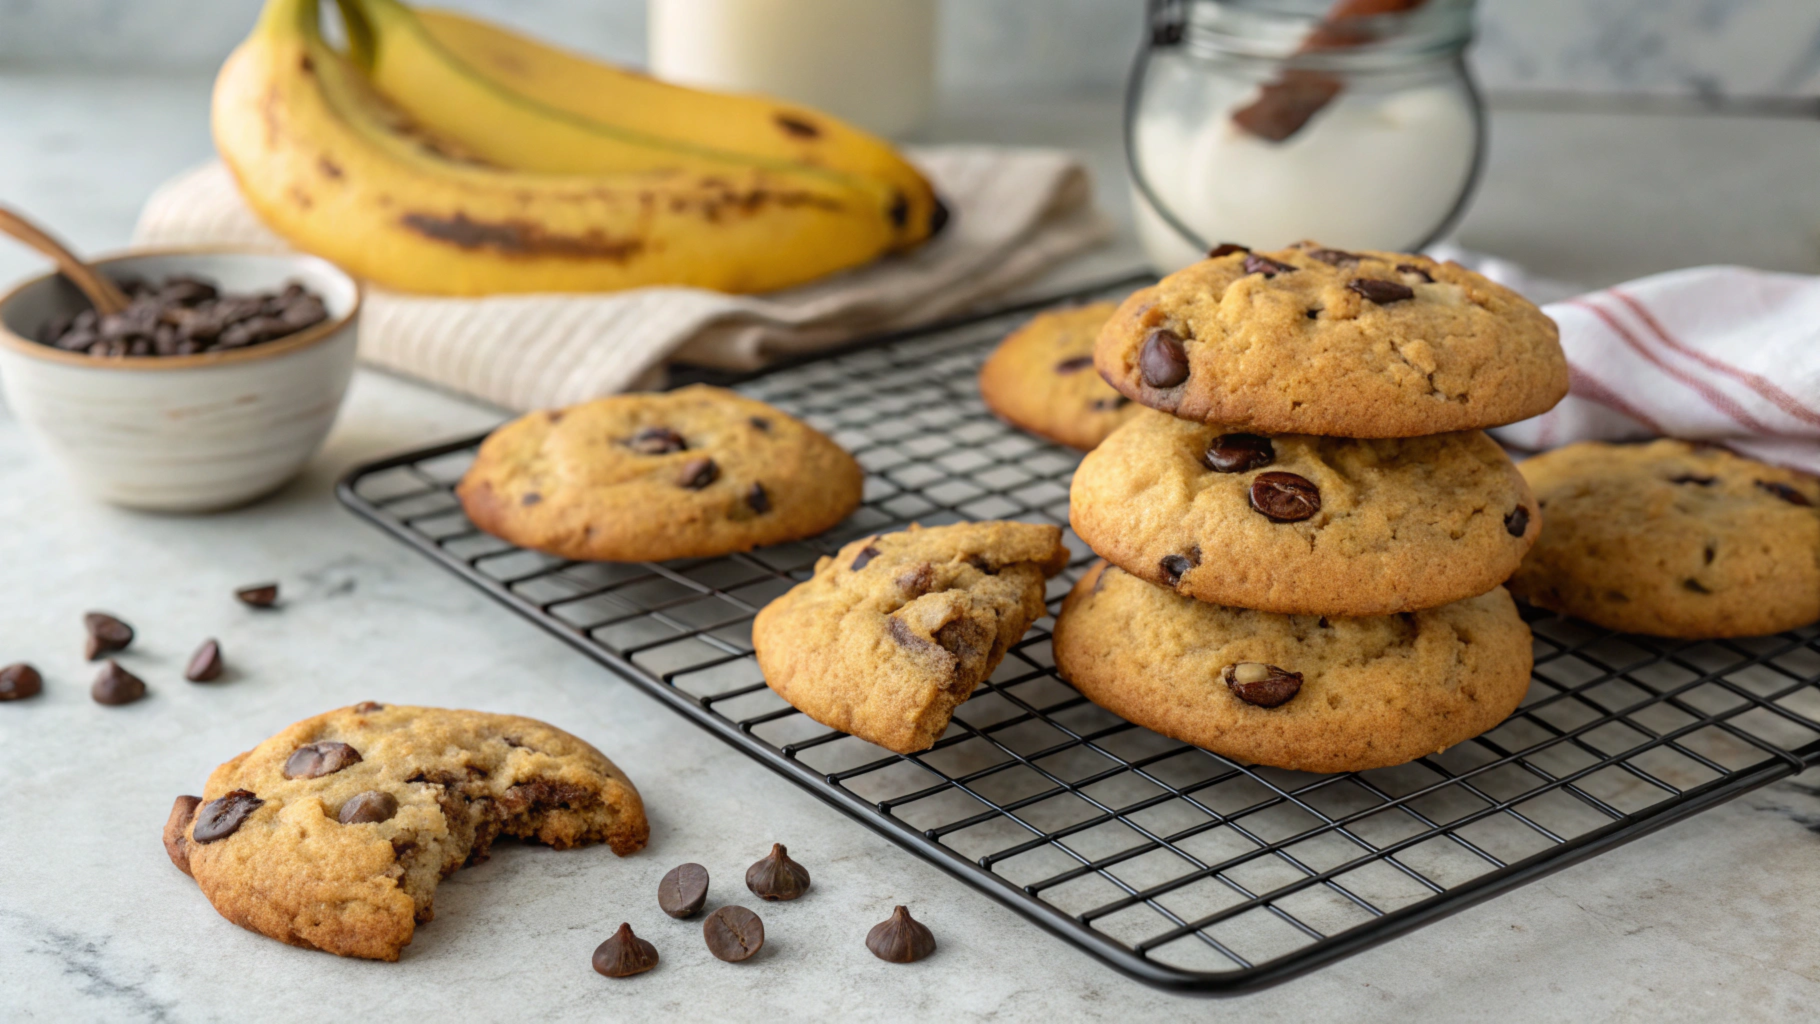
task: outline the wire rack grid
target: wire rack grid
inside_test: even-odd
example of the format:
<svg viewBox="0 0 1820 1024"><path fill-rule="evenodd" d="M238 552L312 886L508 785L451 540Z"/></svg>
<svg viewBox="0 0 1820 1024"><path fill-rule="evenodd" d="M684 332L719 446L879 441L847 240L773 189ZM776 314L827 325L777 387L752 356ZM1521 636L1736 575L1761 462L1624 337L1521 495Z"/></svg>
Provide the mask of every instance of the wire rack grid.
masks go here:
<svg viewBox="0 0 1820 1024"><path fill-rule="evenodd" d="M1080 456L1004 426L982 406L974 375L990 348L1033 306L877 342L745 380L737 388L816 425L855 455L869 473L862 508L828 535L744 554L657 564L577 563L518 548L474 529L451 494L480 437L378 461L349 473L339 495L355 511L770 768L1115 968L1154 986L1226 995L1277 984L1820 761L1820 629L1738 641L1687 643L1620 635L1528 610L1536 652L1533 684L1517 714L1485 735L1406 765L1356 774L1310 775L1237 763L1136 727L1084 700L1053 671L1047 616L1028 631L931 750L902 757L814 723L766 688L751 652L750 619L847 540L908 525L1003 517L1067 526L1068 479ZM1072 564L1048 592L1052 612L1093 556L1069 531ZM1128 283L1066 297L1080 302L1124 293Z"/></svg>

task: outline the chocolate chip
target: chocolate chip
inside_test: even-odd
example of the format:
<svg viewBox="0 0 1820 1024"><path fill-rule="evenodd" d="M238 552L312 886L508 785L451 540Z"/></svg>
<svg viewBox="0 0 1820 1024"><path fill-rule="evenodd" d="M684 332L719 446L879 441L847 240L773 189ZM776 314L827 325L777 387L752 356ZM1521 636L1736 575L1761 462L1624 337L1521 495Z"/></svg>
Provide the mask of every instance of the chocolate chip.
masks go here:
<svg viewBox="0 0 1820 1024"><path fill-rule="evenodd" d="M1237 433L1223 435L1213 438L1202 457L1203 464L1213 471L1224 473L1245 472L1268 465L1274 460L1274 448L1269 438L1254 434Z"/></svg>
<svg viewBox="0 0 1820 1024"><path fill-rule="evenodd" d="M764 941L764 931L761 919L749 909L734 904L717 909L706 918L703 928L703 935L710 953L723 961L736 962L748 959L759 951Z"/></svg>
<svg viewBox="0 0 1820 1024"><path fill-rule="evenodd" d="M761 483L754 482L747 491L745 497L745 502L755 513L764 514L770 510L771 504L767 491Z"/></svg>
<svg viewBox="0 0 1820 1024"><path fill-rule="evenodd" d="M1243 262L1242 268L1245 274L1261 273L1265 278L1270 278L1282 273L1294 272L1297 268L1289 264L1256 254L1249 254Z"/></svg>
<svg viewBox="0 0 1820 1024"><path fill-rule="evenodd" d="M334 741L320 741L300 746L294 750L287 760L281 772L286 779L312 779L335 773L361 761L362 757L356 749L346 743Z"/></svg>
<svg viewBox="0 0 1820 1024"><path fill-rule="evenodd" d="M688 449L683 436L668 428L659 426L643 428L625 442L625 446L638 453L650 455L666 454Z"/></svg>
<svg viewBox="0 0 1820 1024"><path fill-rule="evenodd" d="M200 844L209 844L231 836L265 802L248 790L237 789L202 806L197 812L195 825L191 834L194 842Z"/></svg>
<svg viewBox="0 0 1820 1024"><path fill-rule="evenodd" d="M1263 473L1253 480L1250 489L1250 503L1254 509L1275 522L1293 522L1305 520L1315 515L1321 509L1321 498L1317 486L1305 478L1295 474L1280 472Z"/></svg>
<svg viewBox="0 0 1820 1024"><path fill-rule="evenodd" d="M87 634L85 657L92 662L104 654L122 650L129 646L135 636L134 629L121 620L104 612L89 612L84 615L84 623Z"/></svg>
<svg viewBox="0 0 1820 1024"><path fill-rule="evenodd" d="M1402 273L1418 275L1423 281L1431 283L1435 280L1430 273L1425 269L1419 266L1412 264L1405 263L1398 264L1396 269Z"/></svg>
<svg viewBox="0 0 1820 1024"><path fill-rule="evenodd" d="M750 416L749 421L750 425L762 432L769 432L771 428L771 422L763 417L755 416Z"/></svg>
<svg viewBox="0 0 1820 1024"><path fill-rule="evenodd" d="M1307 250L1307 256L1329 265L1339 267L1358 263L1363 258L1356 254L1340 250L1321 248Z"/></svg>
<svg viewBox="0 0 1820 1024"><path fill-rule="evenodd" d="M932 932L924 925L912 918L906 907L899 905L894 910L890 918L874 926L867 935L866 947L879 959L895 963L911 963L927 957L934 952L936 945Z"/></svg>
<svg viewBox="0 0 1820 1024"><path fill-rule="evenodd" d="M1055 365L1054 370L1057 374L1064 375L1072 374L1093 365L1093 355L1084 355L1062 360Z"/></svg>
<svg viewBox="0 0 1820 1024"><path fill-rule="evenodd" d="M245 586L236 589L235 594L237 599L249 607L264 609L274 606L279 596L279 585L274 582Z"/></svg>
<svg viewBox="0 0 1820 1024"><path fill-rule="evenodd" d="M538 492L526 492L521 498L521 506L527 507L536 505L543 500L542 495Z"/></svg>
<svg viewBox="0 0 1820 1024"><path fill-rule="evenodd" d="M353 706L352 710L356 713L363 714L371 713L385 708L384 704L372 701L365 701Z"/></svg>
<svg viewBox="0 0 1820 1024"><path fill-rule="evenodd" d="M1713 592L1696 579L1688 578L1683 580L1683 586L1687 591L1703 594L1710 594Z"/></svg>
<svg viewBox="0 0 1820 1024"><path fill-rule="evenodd" d="M1183 576L1198 565L1198 560L1192 560L1187 556L1171 554L1163 557L1159 562L1159 567L1163 574L1165 582L1172 587L1177 585Z"/></svg>
<svg viewBox="0 0 1820 1024"><path fill-rule="evenodd" d="M114 659L107 659L91 686L91 697L98 703L111 706L128 704L143 698L147 692L146 684L141 679L124 669Z"/></svg>
<svg viewBox="0 0 1820 1024"><path fill-rule="evenodd" d="M1504 525L1508 534L1514 537L1522 537L1526 533L1530 518L1530 514L1526 506L1519 505L1503 518Z"/></svg>
<svg viewBox="0 0 1820 1024"><path fill-rule="evenodd" d="M649 971L657 965L659 957L653 944L636 936L628 923L622 923L616 933L597 947L592 958L592 965L598 973L611 978L627 977Z"/></svg>
<svg viewBox="0 0 1820 1024"><path fill-rule="evenodd" d="M1305 312L1305 318L1312 320L1318 319L1320 314L1323 310L1323 307L1312 307Z"/></svg>
<svg viewBox="0 0 1820 1024"><path fill-rule="evenodd" d="M1298 695L1304 676L1275 666L1254 662L1240 662L1226 666L1221 677L1232 693L1243 702L1263 708L1273 708L1281 705Z"/></svg>
<svg viewBox="0 0 1820 1024"><path fill-rule="evenodd" d="M23 699L38 695L42 690L42 677L34 667L26 663L15 663L0 669L0 701L9 701Z"/></svg>
<svg viewBox="0 0 1820 1024"><path fill-rule="evenodd" d="M1669 482L1680 485L1690 484L1702 487L1709 487L1717 481L1715 477L1692 474L1682 474L1671 478Z"/></svg>
<svg viewBox="0 0 1820 1024"><path fill-rule="evenodd" d="M175 800L163 831L162 839L169 858L175 867L187 875L192 874L189 862L189 828L201 803L199 796L180 795Z"/></svg>
<svg viewBox="0 0 1820 1024"><path fill-rule="evenodd" d="M1112 411L1120 408L1129 403L1130 399L1122 395L1099 399L1091 403L1091 408L1097 411Z"/></svg>
<svg viewBox="0 0 1820 1024"><path fill-rule="evenodd" d="M907 599L912 600L929 592L934 583L934 569L930 563L924 562L916 565L901 573L895 581L895 585Z"/></svg>
<svg viewBox="0 0 1820 1024"><path fill-rule="evenodd" d="M355 795L343 804L336 818L343 825L384 822L395 816L398 809L397 799L389 793L376 790L368 790Z"/></svg>
<svg viewBox="0 0 1820 1024"><path fill-rule="evenodd" d="M854 558L849 567L854 571L862 570L874 558L880 553L878 549L871 545L866 545Z"/></svg>
<svg viewBox="0 0 1820 1024"><path fill-rule="evenodd" d="M1414 289L1401 283L1369 278L1357 278L1347 282L1347 288L1374 303L1382 305L1410 299L1414 297Z"/></svg>
<svg viewBox="0 0 1820 1024"><path fill-rule="evenodd" d="M754 894L767 901L787 901L797 899L810 889L810 877L807 869L787 856L786 848L781 844L774 844L770 854L749 866L745 877L746 885Z"/></svg>
<svg viewBox="0 0 1820 1024"><path fill-rule="evenodd" d="M702 457L692 459L684 463L677 475L676 481L679 486L692 490L700 490L712 484L719 477L719 469L711 458Z"/></svg>
<svg viewBox="0 0 1820 1024"><path fill-rule="evenodd" d="M1785 483L1770 481L1759 480L1754 482L1760 488L1791 504L1804 507L1811 507L1812 503L1806 496L1795 488Z"/></svg>
<svg viewBox="0 0 1820 1024"><path fill-rule="evenodd" d="M673 918L682 919L694 916L703 909L709 888L709 875L704 866L693 863L686 863L668 871L660 882L658 893L658 902L661 910Z"/></svg>
<svg viewBox="0 0 1820 1024"><path fill-rule="evenodd" d="M1236 253L1247 253L1251 251L1249 247L1235 243L1223 242L1208 251L1208 258L1212 259L1222 257Z"/></svg>
<svg viewBox="0 0 1820 1024"><path fill-rule="evenodd" d="M1175 332L1162 328L1150 331L1142 344L1139 356L1139 370L1144 383L1155 388L1172 388L1182 383L1189 376L1189 367L1182 339Z"/></svg>
<svg viewBox="0 0 1820 1024"><path fill-rule="evenodd" d="M210 682L218 679L223 670L224 665L218 641L212 638L206 640L196 651L188 663L184 673L186 680L193 682Z"/></svg>

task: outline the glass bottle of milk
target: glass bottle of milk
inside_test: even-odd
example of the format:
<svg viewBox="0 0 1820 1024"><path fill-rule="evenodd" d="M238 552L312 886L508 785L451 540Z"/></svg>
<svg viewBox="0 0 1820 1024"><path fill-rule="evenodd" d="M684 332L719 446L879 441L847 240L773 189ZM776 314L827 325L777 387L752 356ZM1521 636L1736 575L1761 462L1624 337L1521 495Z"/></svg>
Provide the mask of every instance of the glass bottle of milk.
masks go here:
<svg viewBox="0 0 1820 1024"><path fill-rule="evenodd" d="M1473 0L1151 0L1151 39L1132 72L1126 111L1126 142L1138 233L1155 266L1166 273L1202 258L1211 245L1228 241L1265 249L1308 238L1332 247L1411 251L1439 238L1461 213L1478 176L1484 140L1483 109L1462 58L1473 29Z"/></svg>

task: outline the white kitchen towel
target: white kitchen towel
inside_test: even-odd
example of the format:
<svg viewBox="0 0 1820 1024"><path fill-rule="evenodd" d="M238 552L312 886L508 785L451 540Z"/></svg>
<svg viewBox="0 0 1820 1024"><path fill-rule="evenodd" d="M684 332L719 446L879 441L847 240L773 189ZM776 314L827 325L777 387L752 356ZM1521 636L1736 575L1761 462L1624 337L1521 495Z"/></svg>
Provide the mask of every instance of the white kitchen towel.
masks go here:
<svg viewBox="0 0 1820 1024"><path fill-rule="evenodd" d="M910 152L954 214L944 232L924 247L799 288L755 296L732 295L690 288L647 288L617 293L509 295L469 299L424 296L369 289L358 342L365 361L515 410L565 405L653 383L670 358L730 370L755 369L779 358L829 347L860 336L911 327L982 305L1110 236L1110 222L1093 206L1091 181L1080 162L1064 151L944 145ZM149 199L136 228L134 244L148 246L229 245L278 252L287 247L247 209L225 167L213 162L166 183Z"/></svg>
<svg viewBox="0 0 1820 1024"><path fill-rule="evenodd" d="M1544 306L1559 325L1570 372L1570 395L1548 413L1492 432L1502 441L1517 447L1540 451L1578 440L1629 440L1663 436L1715 442L1759 460L1820 474L1820 278L1729 266L1705 266L1659 274ZM1522 280L1509 280L1510 285L1523 291Z"/></svg>

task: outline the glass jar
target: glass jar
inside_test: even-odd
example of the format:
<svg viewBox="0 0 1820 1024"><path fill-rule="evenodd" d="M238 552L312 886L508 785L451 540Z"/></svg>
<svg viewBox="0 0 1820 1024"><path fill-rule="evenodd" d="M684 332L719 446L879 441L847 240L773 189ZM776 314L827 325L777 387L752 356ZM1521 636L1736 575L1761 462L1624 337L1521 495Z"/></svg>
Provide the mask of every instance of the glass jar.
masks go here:
<svg viewBox="0 0 1820 1024"><path fill-rule="evenodd" d="M1184 0L1149 0L1151 38L1134 65L1126 99L1125 138L1139 236L1157 269L1167 272L1203 258L1209 247L1224 240L1270 249L1308 238L1334 248L1418 249L1441 237L1461 214L1479 175L1485 138L1483 107L1462 57L1473 31L1473 0Z"/></svg>

